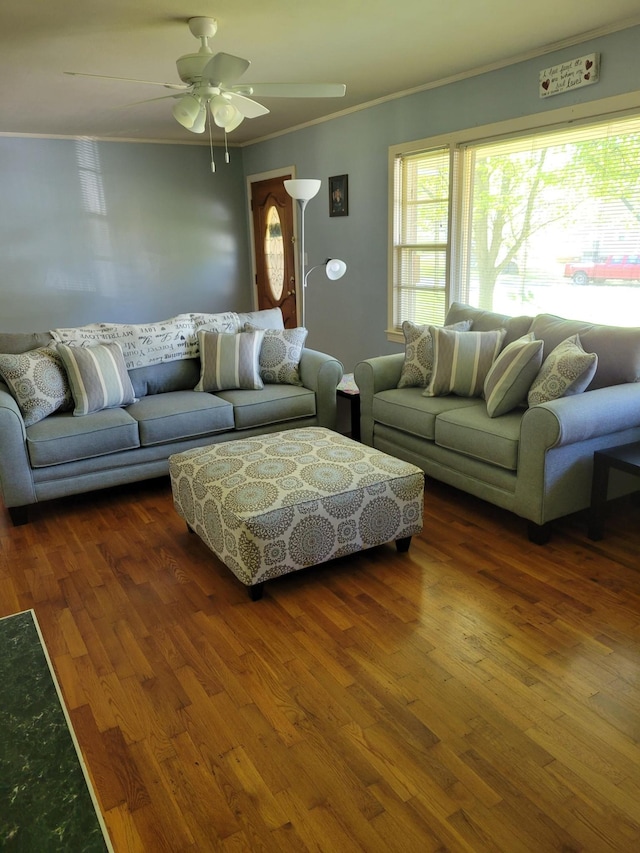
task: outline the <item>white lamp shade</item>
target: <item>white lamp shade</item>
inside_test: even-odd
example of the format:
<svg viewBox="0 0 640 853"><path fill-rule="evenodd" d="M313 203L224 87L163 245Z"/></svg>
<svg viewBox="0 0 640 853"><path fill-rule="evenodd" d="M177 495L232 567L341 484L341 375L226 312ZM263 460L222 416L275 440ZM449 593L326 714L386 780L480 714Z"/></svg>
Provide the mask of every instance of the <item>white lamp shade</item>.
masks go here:
<svg viewBox="0 0 640 853"><path fill-rule="evenodd" d="M201 110L201 104L200 100L192 95L186 95L178 100L172 111L175 119L184 127L191 130Z"/></svg>
<svg viewBox="0 0 640 853"><path fill-rule="evenodd" d="M326 264L325 270L327 277L331 280L336 280L341 278L345 274L347 267L345 262L339 259L330 259Z"/></svg>
<svg viewBox="0 0 640 853"><path fill-rule="evenodd" d="M199 113L192 126L190 130L195 133L203 133L205 129L206 125L206 119L207 115L206 106L202 105Z"/></svg>
<svg viewBox="0 0 640 853"><path fill-rule="evenodd" d="M290 196L295 199L305 200L309 200L317 194L321 185L321 181L317 179L292 179L283 181L285 189Z"/></svg>
<svg viewBox="0 0 640 853"><path fill-rule="evenodd" d="M235 123L239 113L238 109L228 100L222 95L217 95L210 101L210 108L214 121L217 126L228 130L232 125L237 126Z"/></svg>
<svg viewBox="0 0 640 853"><path fill-rule="evenodd" d="M236 114L235 118L231 121L224 125L224 130L228 133L235 129L241 124L245 117L238 109L234 107Z"/></svg>

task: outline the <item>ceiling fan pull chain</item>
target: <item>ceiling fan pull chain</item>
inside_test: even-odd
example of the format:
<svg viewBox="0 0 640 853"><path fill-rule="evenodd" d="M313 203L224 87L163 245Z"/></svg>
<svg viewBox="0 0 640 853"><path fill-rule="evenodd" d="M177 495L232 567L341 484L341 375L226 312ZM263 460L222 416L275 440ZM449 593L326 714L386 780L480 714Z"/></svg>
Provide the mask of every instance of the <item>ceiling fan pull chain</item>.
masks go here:
<svg viewBox="0 0 640 853"><path fill-rule="evenodd" d="M210 147L211 157L211 169L212 173L215 173L215 166L213 149L211 129L211 117L210 112L211 111L207 110L207 121L209 136Z"/></svg>
<svg viewBox="0 0 640 853"><path fill-rule="evenodd" d="M225 146L225 163L229 164L230 160L230 159L227 142L227 133L226 126L224 130Z"/></svg>

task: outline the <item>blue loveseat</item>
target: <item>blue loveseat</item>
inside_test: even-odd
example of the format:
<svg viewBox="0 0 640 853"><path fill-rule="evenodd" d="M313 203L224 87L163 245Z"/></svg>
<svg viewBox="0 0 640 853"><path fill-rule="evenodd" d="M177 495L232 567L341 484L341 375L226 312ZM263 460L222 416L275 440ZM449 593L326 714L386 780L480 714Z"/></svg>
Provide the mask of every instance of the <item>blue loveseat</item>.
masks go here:
<svg viewBox="0 0 640 853"><path fill-rule="evenodd" d="M447 325L470 321L472 331L506 330L502 347L531 332L544 343L544 358L567 337L578 334L585 352L598 354L596 373L585 392L529 406L523 405L498 417L489 417L484 396L424 396L424 387L398 387L406 354L402 353L367 359L355 366L355 378L361 394L361 436L364 443L421 467L426 474L515 513L529 522L529 538L539 544L548 541L551 521L589 507L594 451L640 440L640 329L605 326L543 314L533 317L513 318L454 302L444 319ZM609 497L637 490L637 478L613 471Z"/></svg>

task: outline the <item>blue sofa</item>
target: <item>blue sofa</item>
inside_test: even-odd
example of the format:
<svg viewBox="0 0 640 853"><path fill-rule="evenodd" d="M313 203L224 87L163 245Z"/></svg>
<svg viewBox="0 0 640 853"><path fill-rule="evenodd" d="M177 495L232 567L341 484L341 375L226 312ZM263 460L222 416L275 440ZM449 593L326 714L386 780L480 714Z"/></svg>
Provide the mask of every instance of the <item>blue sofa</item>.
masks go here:
<svg viewBox="0 0 640 853"><path fill-rule="evenodd" d="M28 507L34 503L168 474L168 458L172 454L200 446L285 429L311 426L336 427L336 388L343 374L343 364L327 354L304 348L299 363L300 384L265 384L261 390L231 390L207 393L193 391L200 377L200 358L185 358L128 370L137 401L121 408L111 408L78 417L69 411L56 412L26 427L19 407L6 384L0 380L0 492L14 524L28 521ZM53 338L49 332L39 333L0 333L0 353L21 353L51 344ZM283 328L281 312L273 309L236 315L241 329L246 322L257 328Z"/></svg>
<svg viewBox="0 0 640 853"><path fill-rule="evenodd" d="M578 334L585 351L598 354L598 367L586 391L529 407L521 406L499 417L489 417L484 397L424 396L422 387L397 387L403 367L404 352L368 359L355 366L355 379L360 390L362 442L423 468L426 474L508 510L529 521L529 539L540 544L548 540L553 520L586 509L590 503L593 453L597 450L640 440L640 329L604 326L542 314L535 317L509 317L455 302L446 314L445 325L471 320L471 331L507 329L502 347L530 332L544 342L544 358L567 337ZM613 471L608 496L618 496L638 489L637 478Z"/></svg>

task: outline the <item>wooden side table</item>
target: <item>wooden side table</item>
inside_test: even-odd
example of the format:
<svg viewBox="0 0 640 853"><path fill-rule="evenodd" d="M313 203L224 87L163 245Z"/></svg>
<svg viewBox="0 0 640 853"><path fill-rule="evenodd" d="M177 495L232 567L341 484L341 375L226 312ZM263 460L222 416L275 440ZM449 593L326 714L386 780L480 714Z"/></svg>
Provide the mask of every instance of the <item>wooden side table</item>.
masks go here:
<svg viewBox="0 0 640 853"><path fill-rule="evenodd" d="M608 494L609 473L612 468L640 477L640 441L595 452L594 457L592 481L591 501L588 528L588 537L593 540L600 540L603 536L603 530Z"/></svg>
<svg viewBox="0 0 640 853"><path fill-rule="evenodd" d="M350 400L351 436L353 440L360 441L361 436L360 427L360 394L358 386L355 382L353 373L344 374L344 375L337 387L337 394Z"/></svg>

